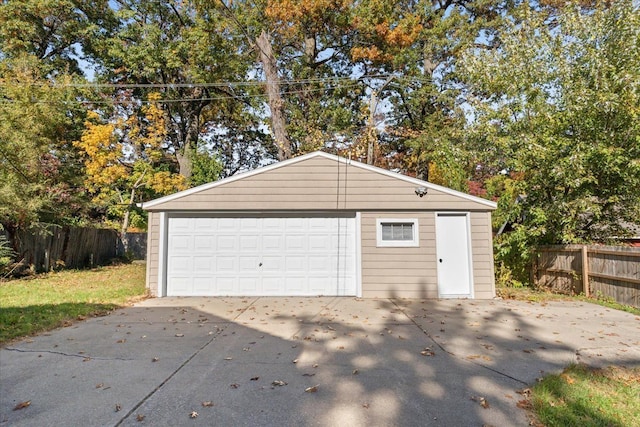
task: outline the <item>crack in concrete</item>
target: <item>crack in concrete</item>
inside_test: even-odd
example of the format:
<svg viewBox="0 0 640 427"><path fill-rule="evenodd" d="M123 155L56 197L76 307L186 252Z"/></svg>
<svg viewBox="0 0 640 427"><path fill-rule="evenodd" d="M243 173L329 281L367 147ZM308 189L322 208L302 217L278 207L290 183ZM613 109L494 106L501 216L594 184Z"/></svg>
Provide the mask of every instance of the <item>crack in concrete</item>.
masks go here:
<svg viewBox="0 0 640 427"><path fill-rule="evenodd" d="M108 361L131 361L136 359L120 358L108 358L91 356L87 354L71 354L58 351L48 350L40 350L24 349L8 347L3 350L18 352L23 353L44 353L64 356L67 357L74 357L78 358L95 360Z"/></svg>
<svg viewBox="0 0 640 427"><path fill-rule="evenodd" d="M442 345L431 336L428 331L423 328L411 317L406 313L404 309L400 306L393 300L389 299L390 302L400 310L403 314L431 340L434 344L444 352L455 358L465 361L466 363L470 363L488 370L517 382L524 385L528 385L528 383L505 373L483 364L475 361L462 358L450 352Z"/></svg>
<svg viewBox="0 0 640 427"><path fill-rule="evenodd" d="M225 330L228 325L233 323L261 298L257 297L252 301L240 312L233 318L231 322L227 323L224 328L218 328L215 334L189 357L176 369L155 388L143 398L116 423L114 427L118 427L134 413L139 408L157 392L169 382L172 378L209 345Z"/></svg>

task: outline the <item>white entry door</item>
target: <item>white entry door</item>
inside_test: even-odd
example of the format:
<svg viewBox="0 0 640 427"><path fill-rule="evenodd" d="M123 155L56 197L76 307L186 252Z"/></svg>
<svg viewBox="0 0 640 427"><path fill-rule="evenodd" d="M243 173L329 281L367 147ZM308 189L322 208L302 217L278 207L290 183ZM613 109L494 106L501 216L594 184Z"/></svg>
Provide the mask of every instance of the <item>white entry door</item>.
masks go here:
<svg viewBox="0 0 640 427"><path fill-rule="evenodd" d="M467 213L436 213L436 244L437 258L438 288L439 298L462 298L473 297L472 288L469 223L469 219Z"/></svg>
<svg viewBox="0 0 640 427"><path fill-rule="evenodd" d="M355 217L174 217L168 219L166 287L168 296L265 296L356 295L356 266Z"/></svg>

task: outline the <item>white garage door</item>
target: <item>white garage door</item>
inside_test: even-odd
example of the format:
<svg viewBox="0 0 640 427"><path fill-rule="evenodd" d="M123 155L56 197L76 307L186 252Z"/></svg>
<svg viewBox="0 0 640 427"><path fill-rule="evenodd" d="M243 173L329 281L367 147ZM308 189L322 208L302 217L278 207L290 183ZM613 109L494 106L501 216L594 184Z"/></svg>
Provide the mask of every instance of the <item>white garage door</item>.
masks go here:
<svg viewBox="0 0 640 427"><path fill-rule="evenodd" d="M312 295L356 295L356 259L355 218L296 217L198 218L174 217L168 220L167 267L167 296L216 296L253 295L257 296Z"/></svg>

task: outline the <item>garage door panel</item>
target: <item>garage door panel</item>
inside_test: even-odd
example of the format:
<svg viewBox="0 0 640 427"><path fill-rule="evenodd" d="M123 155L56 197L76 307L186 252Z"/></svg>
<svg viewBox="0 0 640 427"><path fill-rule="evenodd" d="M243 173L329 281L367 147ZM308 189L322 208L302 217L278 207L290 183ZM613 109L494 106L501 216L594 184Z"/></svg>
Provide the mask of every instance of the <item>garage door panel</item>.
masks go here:
<svg viewBox="0 0 640 427"><path fill-rule="evenodd" d="M254 230L256 231L260 229L260 223L259 218L241 218L240 221L240 229L244 231Z"/></svg>
<svg viewBox="0 0 640 427"><path fill-rule="evenodd" d="M287 232L292 231L306 231L305 222L309 219L303 218L285 218L284 221L284 225Z"/></svg>
<svg viewBox="0 0 640 427"><path fill-rule="evenodd" d="M218 225L218 229L219 231L226 230L237 230L238 228L237 224L238 220L237 218L219 218L217 219Z"/></svg>
<svg viewBox="0 0 640 427"><path fill-rule="evenodd" d="M292 217L242 218L199 218L169 217L167 294L173 295L356 295L355 252L355 218Z"/></svg>
<svg viewBox="0 0 640 427"><path fill-rule="evenodd" d="M193 293L201 295L209 295L211 291L212 287L212 281L211 277L193 277Z"/></svg>
<svg viewBox="0 0 640 427"><path fill-rule="evenodd" d="M216 273L222 273L222 274L231 272L232 273L236 272L238 268L237 257L229 256L218 256L216 260L216 270L215 268Z"/></svg>
<svg viewBox="0 0 640 427"><path fill-rule="evenodd" d="M316 276L320 275L321 276L326 275L326 272L331 270L331 258L324 256L308 256L308 269L312 276Z"/></svg>
<svg viewBox="0 0 640 427"><path fill-rule="evenodd" d="M172 218L169 225L169 230L172 231L178 232L182 230L191 230L193 227L193 219L191 218Z"/></svg>
<svg viewBox="0 0 640 427"><path fill-rule="evenodd" d="M287 235L285 238L285 251L305 251L306 247L307 236L303 234L297 234L295 235Z"/></svg>
<svg viewBox="0 0 640 427"><path fill-rule="evenodd" d="M285 290L287 294L294 295L300 295L304 294L307 283L306 277L303 275L291 275L284 278Z"/></svg>
<svg viewBox="0 0 640 427"><path fill-rule="evenodd" d="M168 271L177 275L183 275L192 271L193 267L193 258L185 256L172 256L170 264L169 262L169 267Z"/></svg>
<svg viewBox="0 0 640 427"><path fill-rule="evenodd" d="M258 289L258 277L240 277L238 281L238 287L241 293L247 295L255 295Z"/></svg>
<svg viewBox="0 0 640 427"><path fill-rule="evenodd" d="M238 259L240 271L245 272L252 272L256 274L258 270L260 261L258 256L240 256Z"/></svg>
<svg viewBox="0 0 640 427"><path fill-rule="evenodd" d="M201 232L208 233L217 231L217 223L216 219L212 218L194 218L193 221L193 227Z"/></svg>
<svg viewBox="0 0 640 427"><path fill-rule="evenodd" d="M171 248L179 251L183 251L192 249L193 236L188 235L173 234L171 238L169 243Z"/></svg>
<svg viewBox="0 0 640 427"><path fill-rule="evenodd" d="M190 277L182 277L177 275L172 277L171 287L168 291L168 295L171 296L190 295L192 292L191 285L192 281Z"/></svg>
<svg viewBox="0 0 640 427"><path fill-rule="evenodd" d="M284 257L280 255L281 256L262 256L261 259L262 264L261 268L263 272L268 273L277 273L281 274L285 270Z"/></svg>
<svg viewBox="0 0 640 427"><path fill-rule="evenodd" d="M257 252L259 249L259 237L254 234L247 235L243 235L239 236L239 246L242 251L252 251Z"/></svg>
<svg viewBox="0 0 640 427"><path fill-rule="evenodd" d="M265 230L277 230L279 231L283 229L283 224L282 226L283 219L281 218L263 218L262 221L262 228Z"/></svg>
<svg viewBox="0 0 640 427"><path fill-rule="evenodd" d="M207 234L203 235L198 235L193 237L193 247L194 251L211 251L214 247L213 245L214 241L211 234Z"/></svg>
<svg viewBox="0 0 640 427"><path fill-rule="evenodd" d="M193 270L196 275L202 273L209 273L215 271L215 258L212 256L193 256Z"/></svg>
<svg viewBox="0 0 640 427"><path fill-rule="evenodd" d="M263 277L262 282L262 291L266 294L276 295L282 288L283 277Z"/></svg>
<svg viewBox="0 0 640 427"><path fill-rule="evenodd" d="M216 236L216 244L215 248L219 251L237 251L238 247L238 240L239 240L237 235L231 235L225 234Z"/></svg>
<svg viewBox="0 0 640 427"><path fill-rule="evenodd" d="M309 289L314 293L318 295L328 295L332 294L329 291L331 283L331 279L323 278L317 278L311 277L308 282L309 284Z"/></svg>
<svg viewBox="0 0 640 427"><path fill-rule="evenodd" d="M312 234L308 236L308 247L310 252L315 251L326 251L331 249L331 242L332 238L328 235Z"/></svg>
<svg viewBox="0 0 640 427"><path fill-rule="evenodd" d="M262 236L262 249L263 253L273 252L275 251L280 252L282 248L283 236L281 235L275 235L271 234Z"/></svg>

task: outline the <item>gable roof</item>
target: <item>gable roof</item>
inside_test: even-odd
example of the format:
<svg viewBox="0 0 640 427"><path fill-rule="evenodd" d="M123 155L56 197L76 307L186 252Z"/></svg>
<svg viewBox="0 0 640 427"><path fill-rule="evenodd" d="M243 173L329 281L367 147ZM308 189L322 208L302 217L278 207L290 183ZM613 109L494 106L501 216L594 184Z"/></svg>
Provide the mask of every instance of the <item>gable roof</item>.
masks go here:
<svg viewBox="0 0 640 427"><path fill-rule="evenodd" d="M239 174L217 181L205 184L166 196L140 204L143 209L154 210L162 210L162 205L181 200L211 192L215 192L215 188L221 187L244 180L248 181L253 177L257 178L261 175L287 168L314 159L321 159L328 160L337 165L343 165L384 176L415 187L424 187L430 190L480 205L489 210L495 209L497 204L489 200L474 196L445 187L373 166L320 151L311 153L276 163L247 172ZM311 180L308 184L314 184Z"/></svg>

